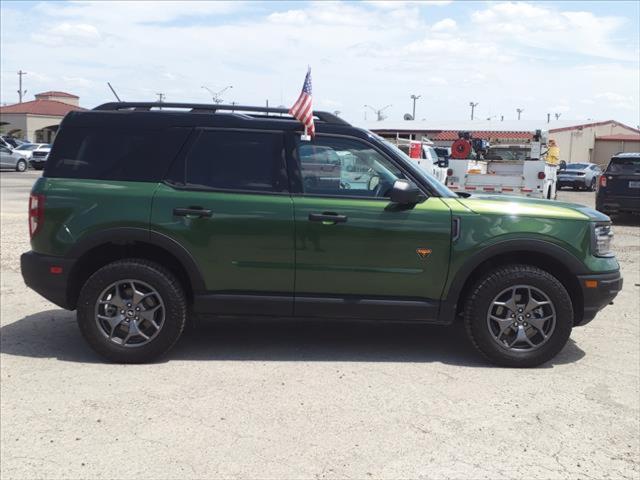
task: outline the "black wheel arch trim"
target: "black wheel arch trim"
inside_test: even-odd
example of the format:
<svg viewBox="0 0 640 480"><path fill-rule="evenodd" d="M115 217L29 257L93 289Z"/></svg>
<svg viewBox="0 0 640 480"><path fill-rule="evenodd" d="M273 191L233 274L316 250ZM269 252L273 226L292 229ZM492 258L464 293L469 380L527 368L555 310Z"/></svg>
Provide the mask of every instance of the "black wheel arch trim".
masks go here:
<svg viewBox="0 0 640 480"><path fill-rule="evenodd" d="M68 252L67 257L75 258L79 258L92 249L102 245L112 243L118 245L124 245L134 242L142 242L152 244L169 252L178 259L186 271L194 291L202 290L206 289L203 275L201 271L190 252L183 247L179 242L164 234L156 231L137 227L117 227L102 230L89 234L76 243Z"/></svg>
<svg viewBox="0 0 640 480"><path fill-rule="evenodd" d="M494 243L473 254L455 274L446 295L442 302L439 317L442 322L451 323L455 320L458 304L462 292L466 282L470 276L481 264L490 259L505 254L525 251L543 254L554 259L571 273L575 275L594 274L578 258L562 247L548 241L536 239L513 239ZM521 262L526 264L526 258Z"/></svg>

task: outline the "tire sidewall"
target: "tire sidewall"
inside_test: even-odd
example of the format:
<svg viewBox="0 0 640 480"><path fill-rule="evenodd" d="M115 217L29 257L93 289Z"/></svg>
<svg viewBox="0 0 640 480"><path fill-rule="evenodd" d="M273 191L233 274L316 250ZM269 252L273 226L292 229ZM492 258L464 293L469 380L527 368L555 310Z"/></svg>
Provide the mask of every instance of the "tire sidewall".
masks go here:
<svg viewBox="0 0 640 480"><path fill-rule="evenodd" d="M173 276L167 271L149 262L141 262L133 260L115 262L104 267L93 274L86 282L81 291L77 307L77 319L82 334L96 352L110 361L126 363L140 363L150 361L167 352L177 341L183 331L186 320L186 306L183 291ZM156 290L161 297L165 307L165 318L163 326L157 336L150 342L139 347L125 347L118 345L106 338L100 330L95 320L95 304L103 290L113 283L126 279L139 280L146 283Z"/></svg>
<svg viewBox="0 0 640 480"><path fill-rule="evenodd" d="M503 366L518 367L526 367L535 366L549 360L562 350L569 338L573 325L573 310L571 300L565 288L557 279L546 272L534 268L523 267L515 269L501 271L506 274L490 275L477 285L473 297L472 305L468 305L467 314L468 327L477 347L491 360ZM556 316L556 324L550 339L543 345L535 350L527 351L520 351L510 350L499 345L494 339L487 325L487 317L488 311L495 297L501 292L515 285L529 285L542 291L552 301Z"/></svg>
<svg viewBox="0 0 640 480"><path fill-rule="evenodd" d="M28 167L25 161L23 160L19 160L16 165L16 171L21 172L25 172L28 168Z"/></svg>

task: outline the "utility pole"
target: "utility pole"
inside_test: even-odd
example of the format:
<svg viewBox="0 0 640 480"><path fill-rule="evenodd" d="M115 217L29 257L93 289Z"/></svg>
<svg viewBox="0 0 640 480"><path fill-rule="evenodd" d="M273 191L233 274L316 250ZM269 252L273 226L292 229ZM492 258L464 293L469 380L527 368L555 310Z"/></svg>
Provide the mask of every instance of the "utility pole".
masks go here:
<svg viewBox="0 0 640 480"><path fill-rule="evenodd" d="M518 116L518 120L522 119L521 118L521 115L524 110L523 108L518 108L516 109Z"/></svg>
<svg viewBox="0 0 640 480"><path fill-rule="evenodd" d="M162 103L166 97L167 96L163 93L160 92L155 94L158 96L158 103Z"/></svg>
<svg viewBox="0 0 640 480"><path fill-rule="evenodd" d="M28 73L21 70L20 69L17 73L19 77L19 88L18 92L19 96L19 103L22 103L23 99L23 95L26 95L27 91L26 90L22 91L22 77Z"/></svg>
<svg viewBox="0 0 640 480"><path fill-rule="evenodd" d="M561 114L562 113L555 113L554 115L556 120L558 120L560 118Z"/></svg>
<svg viewBox="0 0 640 480"><path fill-rule="evenodd" d="M475 107L476 107L480 104L477 102L475 102L475 104L472 100L469 104L469 105L471 108L471 120L475 119L474 118L474 113Z"/></svg>
<svg viewBox="0 0 640 480"><path fill-rule="evenodd" d="M409 97L413 100L412 115L414 121L416 119L415 114L416 102L420 97L421 99L421 95L415 95L413 94Z"/></svg>
<svg viewBox="0 0 640 480"><path fill-rule="evenodd" d="M550 123L550 119L551 115L550 113L547 113L547 123Z"/></svg>
<svg viewBox="0 0 640 480"><path fill-rule="evenodd" d="M369 108L370 109L376 114L377 120L377 121L381 121L385 119L386 115L385 117L382 112L393 105L390 104L380 109L377 109L369 105L364 105L365 108Z"/></svg>

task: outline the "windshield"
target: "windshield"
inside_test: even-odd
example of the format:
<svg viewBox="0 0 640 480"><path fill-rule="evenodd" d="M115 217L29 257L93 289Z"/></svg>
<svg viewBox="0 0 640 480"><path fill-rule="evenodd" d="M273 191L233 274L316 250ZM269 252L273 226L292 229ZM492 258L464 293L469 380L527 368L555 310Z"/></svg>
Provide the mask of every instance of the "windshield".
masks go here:
<svg viewBox="0 0 640 480"><path fill-rule="evenodd" d="M37 148L37 145L29 144L24 144L17 147L16 150L25 150L29 151L34 150Z"/></svg>
<svg viewBox="0 0 640 480"><path fill-rule="evenodd" d="M415 165L414 161L406 154L395 145L389 141L371 132L368 132L370 135L383 143L403 159L413 175L426 181L442 197L457 198L458 196L441 183L434 177Z"/></svg>
<svg viewBox="0 0 640 480"><path fill-rule="evenodd" d="M567 164L566 169L567 170L582 170L588 167L588 164Z"/></svg>
<svg viewBox="0 0 640 480"><path fill-rule="evenodd" d="M635 174L640 173L640 158L613 158L610 163L606 171L608 173L612 173Z"/></svg>

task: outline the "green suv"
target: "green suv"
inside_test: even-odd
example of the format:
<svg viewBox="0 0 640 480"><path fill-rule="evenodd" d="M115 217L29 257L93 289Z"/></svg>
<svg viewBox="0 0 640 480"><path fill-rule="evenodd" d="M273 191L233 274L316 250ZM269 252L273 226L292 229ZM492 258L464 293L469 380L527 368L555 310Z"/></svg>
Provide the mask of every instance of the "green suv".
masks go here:
<svg viewBox="0 0 640 480"><path fill-rule="evenodd" d="M147 362L166 352L178 341L188 319L261 317L327 318L448 324L463 319L472 342L490 361L504 366L530 367L551 359L564 347L574 326L585 325L616 296L622 285L618 264L610 249L612 233L609 218L593 209L564 203L505 196L455 194L415 165L403 152L381 138L326 112L315 112L317 134L311 142L301 139L302 125L281 109L200 104L110 103L85 112L71 112L64 118L42 176L32 188L28 215L32 250L21 257L22 274L27 285L60 307L76 311L80 330L90 345L106 359L118 362Z"/></svg>

